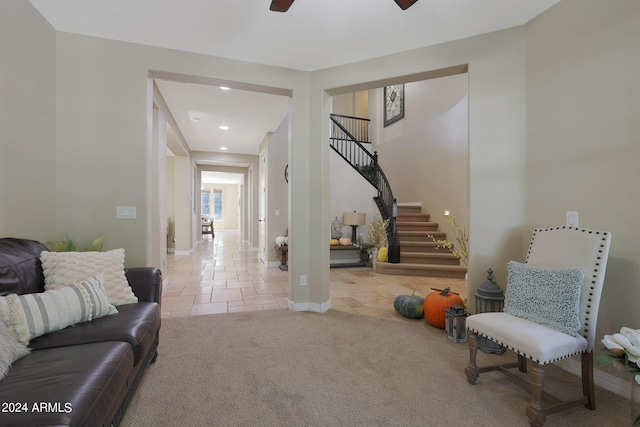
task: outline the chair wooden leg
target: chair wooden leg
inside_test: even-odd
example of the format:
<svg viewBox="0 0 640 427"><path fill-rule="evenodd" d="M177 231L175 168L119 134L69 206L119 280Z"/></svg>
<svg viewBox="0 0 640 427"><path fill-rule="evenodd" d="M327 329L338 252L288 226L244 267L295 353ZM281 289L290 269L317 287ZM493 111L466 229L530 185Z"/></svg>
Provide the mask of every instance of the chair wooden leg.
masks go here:
<svg viewBox="0 0 640 427"><path fill-rule="evenodd" d="M531 399L526 409L526 413L530 421L530 426L541 427L546 420L546 414L542 405L542 400L544 381L544 367L536 362L533 362L531 368L530 376L531 390Z"/></svg>
<svg viewBox="0 0 640 427"><path fill-rule="evenodd" d="M592 351L587 353L583 353L581 357L582 361L582 379L583 395L587 398L587 402L585 405L586 408L593 410L595 410L595 398L594 375L593 362L594 364L593 355Z"/></svg>
<svg viewBox="0 0 640 427"><path fill-rule="evenodd" d="M519 365L518 367L520 372L525 373L527 372L527 359L526 357L522 355L518 355L518 359Z"/></svg>
<svg viewBox="0 0 640 427"><path fill-rule="evenodd" d="M468 341L469 355L469 363L465 369L465 373L470 384L474 385L479 375L479 370L476 363L476 359L478 348L478 340L477 333L469 331Z"/></svg>

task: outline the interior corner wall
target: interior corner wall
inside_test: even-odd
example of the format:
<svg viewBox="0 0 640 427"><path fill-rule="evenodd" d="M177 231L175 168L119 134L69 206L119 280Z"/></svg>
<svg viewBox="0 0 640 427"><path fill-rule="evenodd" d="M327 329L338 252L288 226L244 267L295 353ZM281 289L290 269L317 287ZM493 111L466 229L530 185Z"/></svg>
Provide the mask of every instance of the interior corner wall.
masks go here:
<svg viewBox="0 0 640 427"><path fill-rule="evenodd" d="M638 216L640 205L637 186L640 181L640 57L637 53L640 36L640 2L627 0L613 0L605 2L594 0L564 0L527 25L527 143L525 220L528 239L534 227L564 224L566 211L578 211L580 227L612 231L612 241L597 326L597 336L615 333L623 326L640 328L640 257Z"/></svg>
<svg viewBox="0 0 640 427"><path fill-rule="evenodd" d="M405 114L404 118L386 127L381 126L378 133L380 139L374 146L379 156L379 162L391 184L394 195L399 202L421 202L422 212L430 214L431 221L438 222L440 231L447 232L449 240L453 240L453 228L446 223L445 209L456 216L458 223L468 229L469 205L468 74L457 74L450 76L408 83L404 85ZM373 101L369 107L381 118L383 91L382 87L369 97Z"/></svg>
<svg viewBox="0 0 640 427"><path fill-rule="evenodd" d="M56 196L56 121L55 98L56 32L28 2L20 0L7 0L2 3L0 18L0 67L0 152L0 237L13 237L28 238L45 242L64 238L64 229L59 230L57 225Z"/></svg>
<svg viewBox="0 0 640 427"><path fill-rule="evenodd" d="M192 237L193 232L191 219L192 213L192 188L191 184L192 176L190 159L186 156L176 156L174 159L174 188L179 189L174 193L175 237L175 241L174 245L176 253L189 253L193 250L194 244Z"/></svg>
<svg viewBox="0 0 640 427"><path fill-rule="evenodd" d="M290 122L288 114L281 123L276 131L269 135L267 141L268 158L266 214L267 227L266 232L266 243L267 261L270 265L279 264L279 257L273 247L276 237L287 235L288 231L288 218L289 214L288 203L288 183L285 179L284 173L285 169L288 165L288 143Z"/></svg>
<svg viewBox="0 0 640 427"><path fill-rule="evenodd" d="M125 247L127 266L147 265L147 193L148 89L147 84L148 68L143 66L138 46L124 43L115 44L105 40L65 33L57 33L56 85L57 89L57 200L59 228L79 236L104 235L106 249ZM136 219L116 219L116 206L132 206L136 208Z"/></svg>
<svg viewBox="0 0 640 427"><path fill-rule="evenodd" d="M175 203L176 192L175 185L175 156L167 156L166 163L166 182L167 186L166 191L166 205L165 209L167 221L167 246L168 252L175 252L175 212L176 208Z"/></svg>

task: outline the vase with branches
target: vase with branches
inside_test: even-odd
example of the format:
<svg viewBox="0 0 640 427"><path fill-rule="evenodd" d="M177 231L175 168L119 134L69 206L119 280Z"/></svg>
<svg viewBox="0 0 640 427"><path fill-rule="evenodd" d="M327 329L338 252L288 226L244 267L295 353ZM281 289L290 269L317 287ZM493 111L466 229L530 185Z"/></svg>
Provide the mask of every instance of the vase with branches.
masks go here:
<svg viewBox="0 0 640 427"><path fill-rule="evenodd" d="M449 215L446 222L453 227L455 239L455 243L444 239L437 239L432 235L427 235L431 240L437 244L436 248L445 248L451 251L454 256L468 268L468 237L465 227L457 223L455 215Z"/></svg>
<svg viewBox="0 0 640 427"><path fill-rule="evenodd" d="M368 237L371 244L377 249L383 246L387 243L387 230L390 220L390 219L383 220L378 212L373 220L369 223L368 232Z"/></svg>
<svg viewBox="0 0 640 427"><path fill-rule="evenodd" d="M368 231L368 238L373 247L370 251L374 267L376 266L378 259L378 253L379 249L387 244L387 238L388 234L387 231L390 221L390 219L383 220L378 212L375 217L369 224Z"/></svg>
<svg viewBox="0 0 640 427"><path fill-rule="evenodd" d="M640 426L640 329L634 329L627 327L622 327L619 333L611 335L605 335L601 341L603 345L602 352L596 360L596 366L604 366L612 363L617 367L621 368L632 376L631 385L631 423L632 427L636 427Z"/></svg>

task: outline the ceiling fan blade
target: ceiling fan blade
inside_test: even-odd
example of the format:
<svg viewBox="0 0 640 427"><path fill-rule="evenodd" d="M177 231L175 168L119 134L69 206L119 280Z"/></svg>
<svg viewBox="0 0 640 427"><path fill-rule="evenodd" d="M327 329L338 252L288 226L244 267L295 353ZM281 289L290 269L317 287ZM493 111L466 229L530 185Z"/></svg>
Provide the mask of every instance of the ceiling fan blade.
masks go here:
<svg viewBox="0 0 640 427"><path fill-rule="evenodd" d="M399 5L402 10L405 10L414 4L417 0L395 0L395 2Z"/></svg>
<svg viewBox="0 0 640 427"><path fill-rule="evenodd" d="M272 0L270 8L271 11L284 12L286 12L290 7L294 1L295 0Z"/></svg>

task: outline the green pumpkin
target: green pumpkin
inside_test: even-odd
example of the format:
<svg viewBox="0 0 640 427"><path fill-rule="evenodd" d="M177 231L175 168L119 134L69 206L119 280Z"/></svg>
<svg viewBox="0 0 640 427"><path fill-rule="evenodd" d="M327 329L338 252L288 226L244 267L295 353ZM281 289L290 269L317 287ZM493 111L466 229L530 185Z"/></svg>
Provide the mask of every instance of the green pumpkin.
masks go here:
<svg viewBox="0 0 640 427"><path fill-rule="evenodd" d="M415 295L415 288L412 295L399 295L394 301L394 307L397 312L403 316L408 318L415 319L419 319L424 317L423 307L424 303L424 298Z"/></svg>

